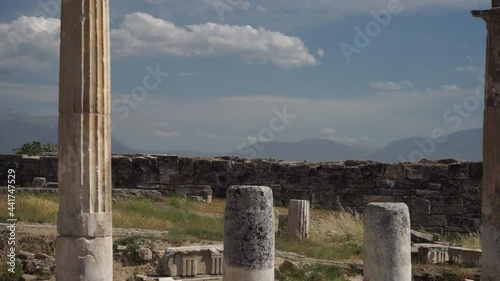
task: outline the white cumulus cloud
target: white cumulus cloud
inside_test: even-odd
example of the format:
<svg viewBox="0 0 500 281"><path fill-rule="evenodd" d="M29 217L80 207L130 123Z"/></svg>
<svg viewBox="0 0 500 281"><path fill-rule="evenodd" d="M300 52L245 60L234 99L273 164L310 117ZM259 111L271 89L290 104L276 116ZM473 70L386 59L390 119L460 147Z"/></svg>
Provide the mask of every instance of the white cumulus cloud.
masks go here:
<svg viewBox="0 0 500 281"><path fill-rule="evenodd" d="M10 23L0 23L0 53L0 72L33 72L46 71L52 69L57 62L57 56L59 52L59 39L60 21L54 18L32 17L21 16Z"/></svg>
<svg viewBox="0 0 500 281"><path fill-rule="evenodd" d="M291 68L319 64L314 56L310 54L304 43L300 38L283 34L279 32L267 30L262 27L255 28L248 25L244 26L211 23L183 26L177 26L173 23L144 13L127 14L118 29L111 30L112 47L114 56L162 56L205 57L236 56L246 63L270 63L283 68ZM4 38L0 43L0 72L48 71L57 66L58 60L60 36L60 20L54 18L32 17L21 16L10 23L0 23L0 38ZM179 73L180 76L191 76L191 73Z"/></svg>
<svg viewBox="0 0 500 281"><path fill-rule="evenodd" d="M262 27L254 28L250 26L245 26L211 23L183 26L177 26L173 23L144 13L127 14L119 28L111 31L115 54L120 56L143 55L163 55L193 57L197 56L212 57L227 55L236 55L243 61L247 63L263 63L270 62L279 67L286 68L298 67L318 64L317 60L311 55L301 39L278 32L266 30Z"/></svg>

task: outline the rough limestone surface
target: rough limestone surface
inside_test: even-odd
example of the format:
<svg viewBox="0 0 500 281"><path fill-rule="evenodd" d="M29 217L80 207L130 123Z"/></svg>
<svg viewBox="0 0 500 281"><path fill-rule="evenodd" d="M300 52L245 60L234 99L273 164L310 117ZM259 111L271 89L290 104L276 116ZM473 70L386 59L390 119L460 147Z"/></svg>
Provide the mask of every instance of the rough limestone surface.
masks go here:
<svg viewBox="0 0 500 281"><path fill-rule="evenodd" d="M402 203L371 203L366 206L364 217L364 245L363 249L364 253L363 261L364 265L364 272L363 276L365 281L412 281L411 258L410 220L408 207Z"/></svg>
<svg viewBox="0 0 500 281"><path fill-rule="evenodd" d="M56 257L57 261L56 268L56 280L77 280L108 281L113 280L113 274L112 237L96 238L91 239L70 237L58 237L56 241ZM67 276L74 276L75 279L68 279ZM111 265L109 266L102 266L104 265Z"/></svg>
<svg viewBox="0 0 500 281"><path fill-rule="evenodd" d="M287 227L287 240L306 240L309 236L309 221L310 217L309 212L310 206L309 201L305 200L298 200L292 199L289 204L288 220Z"/></svg>
<svg viewBox="0 0 500 281"><path fill-rule="evenodd" d="M264 186L232 186L227 190L224 229L224 234L223 281L274 281L274 274L275 240L273 201L273 194L271 188Z"/></svg>

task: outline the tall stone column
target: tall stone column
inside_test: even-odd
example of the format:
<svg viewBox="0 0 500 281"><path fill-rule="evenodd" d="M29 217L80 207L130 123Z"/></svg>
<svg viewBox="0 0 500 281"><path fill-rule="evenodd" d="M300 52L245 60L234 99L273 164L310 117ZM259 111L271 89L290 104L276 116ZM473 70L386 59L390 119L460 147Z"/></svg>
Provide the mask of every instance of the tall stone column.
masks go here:
<svg viewBox="0 0 500 281"><path fill-rule="evenodd" d="M304 240L308 238L309 234L309 216L310 206L309 201L305 200L290 200L289 205L288 219L287 228L287 240Z"/></svg>
<svg viewBox="0 0 500 281"><path fill-rule="evenodd" d="M403 203L369 203L364 211L364 220L363 275L365 281L412 281L411 256L411 240L409 211L407 205Z"/></svg>
<svg viewBox="0 0 500 281"><path fill-rule="evenodd" d="M60 281L76 280L83 281L108 281L113 279L112 239L111 169L110 92L109 6L109 0L72 0L62 2L61 25L59 103L59 161L58 165L59 207L57 227L58 235L56 242L56 278Z"/></svg>
<svg viewBox="0 0 500 281"><path fill-rule="evenodd" d="M492 0L492 9L472 12L473 16L481 18L485 21L488 34L487 38L485 72L485 104L483 126L483 177L482 200L482 224L481 228L482 252L482 261L481 280L486 281L500 280L500 0Z"/></svg>
<svg viewBox="0 0 500 281"><path fill-rule="evenodd" d="M272 191L269 187L263 186L232 186L227 190L224 229L223 281L274 281L274 261L275 241L273 199Z"/></svg>

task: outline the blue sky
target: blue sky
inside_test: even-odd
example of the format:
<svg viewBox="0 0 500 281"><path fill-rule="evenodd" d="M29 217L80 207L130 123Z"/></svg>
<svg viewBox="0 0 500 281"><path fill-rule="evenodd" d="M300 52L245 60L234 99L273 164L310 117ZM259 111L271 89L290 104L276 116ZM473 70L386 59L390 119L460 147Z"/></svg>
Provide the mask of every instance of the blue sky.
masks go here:
<svg viewBox="0 0 500 281"><path fill-rule="evenodd" d="M341 143L367 147L379 147L397 139L413 136L430 136L434 128L441 128L448 133L482 126L482 102L476 94L483 73L486 33L484 21L471 17L470 9L487 9L490 1L440 0L429 1L393 0L354 1L312 0L307 1L291 0L259 1L227 0L111 0L112 51L113 135L130 147L161 150L187 149L214 152L234 152L243 141L296 141L309 138L329 138ZM38 115L57 114L58 88L59 0L2 0L0 4L0 109L14 109ZM154 84L139 99L136 94L143 86L143 79L152 72L160 72ZM285 111L294 116L276 130L270 124L277 113ZM352 53L347 59L340 46L347 46ZM460 126L451 121L453 116L461 116ZM272 135L264 134L266 128L272 129Z"/></svg>

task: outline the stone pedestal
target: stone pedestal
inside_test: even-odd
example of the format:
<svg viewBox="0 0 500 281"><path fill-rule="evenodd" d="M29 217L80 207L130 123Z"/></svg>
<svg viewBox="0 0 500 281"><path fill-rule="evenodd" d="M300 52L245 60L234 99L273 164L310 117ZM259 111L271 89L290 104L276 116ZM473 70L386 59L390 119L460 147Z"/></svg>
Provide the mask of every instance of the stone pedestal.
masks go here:
<svg viewBox="0 0 500 281"><path fill-rule="evenodd" d="M500 26L500 1L494 0L492 3L492 9L481 11L473 11L472 14L485 20L488 34L487 39L485 79L485 104L483 126L483 173L482 206L482 223L481 227L482 239L482 261L481 280L487 281L500 280L500 164L500 132L499 128L500 124Z"/></svg>
<svg viewBox="0 0 500 281"><path fill-rule="evenodd" d="M404 203L369 203L364 211L364 272L363 276L365 281L412 281L411 260L411 247L409 209Z"/></svg>
<svg viewBox="0 0 500 281"><path fill-rule="evenodd" d="M309 212L310 206L309 201L305 200L291 200L289 203L289 208L287 228L287 240L303 240L308 238L309 234Z"/></svg>
<svg viewBox="0 0 500 281"><path fill-rule="evenodd" d="M110 113L110 61L109 38L109 0L74 0L62 2L61 23L59 101L58 180L59 190L58 235L56 243L56 278L60 281L76 280L83 281L109 281L113 279L112 273L113 263L112 255L111 146Z"/></svg>
<svg viewBox="0 0 500 281"><path fill-rule="evenodd" d="M274 271L275 241L273 201L272 191L269 187L261 186L231 186L227 191L226 200L224 236L223 281L274 281Z"/></svg>

